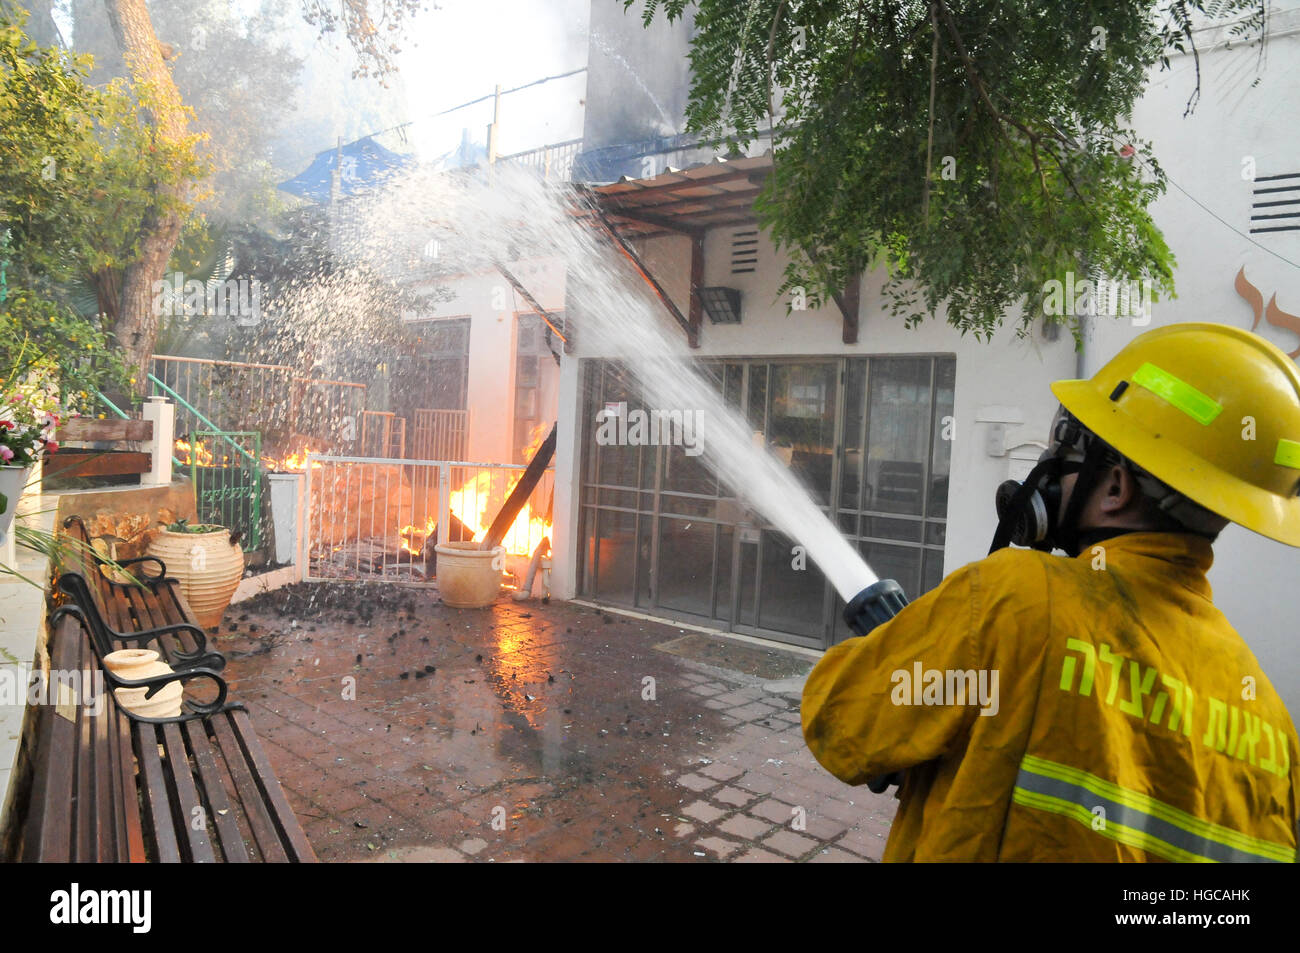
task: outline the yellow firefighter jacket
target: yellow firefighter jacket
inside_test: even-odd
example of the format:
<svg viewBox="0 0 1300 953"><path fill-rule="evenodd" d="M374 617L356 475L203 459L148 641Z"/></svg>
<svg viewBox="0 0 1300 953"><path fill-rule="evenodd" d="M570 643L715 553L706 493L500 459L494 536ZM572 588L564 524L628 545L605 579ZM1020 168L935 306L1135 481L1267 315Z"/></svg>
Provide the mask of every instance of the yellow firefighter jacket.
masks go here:
<svg viewBox="0 0 1300 953"><path fill-rule="evenodd" d="M1300 764L1295 726L1254 656L1212 601L1206 574L1213 560L1209 542L1188 534L1134 533L1113 537L1071 559L1007 548L958 571L869 636L847 640L828 651L809 677L803 694L802 725L809 749L829 772L852 785L898 769L908 769L884 859L888 861L1140 861L1295 861Z"/></svg>

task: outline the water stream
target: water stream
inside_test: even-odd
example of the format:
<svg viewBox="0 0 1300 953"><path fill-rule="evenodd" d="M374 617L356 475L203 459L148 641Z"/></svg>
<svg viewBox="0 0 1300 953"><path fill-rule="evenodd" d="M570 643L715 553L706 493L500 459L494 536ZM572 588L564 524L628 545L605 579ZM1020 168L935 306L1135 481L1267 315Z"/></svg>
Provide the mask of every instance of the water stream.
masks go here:
<svg viewBox="0 0 1300 953"><path fill-rule="evenodd" d="M620 253L589 224L574 216L572 194L545 185L528 172L498 165L491 176L417 173L375 199L355 252L392 269L436 238L443 271L449 276L495 272L495 263L553 256L563 261L580 354L620 361L635 380L647 410L695 412L700 458L749 506L805 550L846 601L878 578L827 518L785 463L755 442L750 427L737 408L732 408L693 357L683 333L651 290ZM579 421L579 435L601 425L597 420ZM511 289L502 278L505 301Z"/></svg>

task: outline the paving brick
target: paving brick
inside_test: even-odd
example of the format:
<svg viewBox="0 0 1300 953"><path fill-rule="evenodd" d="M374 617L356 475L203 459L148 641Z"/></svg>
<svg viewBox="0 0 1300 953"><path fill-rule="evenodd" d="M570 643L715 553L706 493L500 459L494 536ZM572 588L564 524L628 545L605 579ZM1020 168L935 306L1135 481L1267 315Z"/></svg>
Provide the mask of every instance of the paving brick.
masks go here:
<svg viewBox="0 0 1300 953"><path fill-rule="evenodd" d="M773 710L767 706L759 703L751 703L744 705L731 708L729 712L732 716L745 721L752 721L756 719L768 717L772 714Z"/></svg>
<svg viewBox="0 0 1300 953"><path fill-rule="evenodd" d="M682 814L707 824L711 824L724 816L726 812L704 801L695 801L681 809Z"/></svg>
<svg viewBox="0 0 1300 953"><path fill-rule="evenodd" d="M731 764L718 762L699 767L699 773L721 781L728 781L744 773L744 769Z"/></svg>
<svg viewBox="0 0 1300 953"><path fill-rule="evenodd" d="M809 859L808 863L861 863L862 859L849 852L833 847L820 851Z"/></svg>
<svg viewBox="0 0 1300 953"><path fill-rule="evenodd" d="M752 848L734 859L733 863L790 863L789 859L759 848Z"/></svg>
<svg viewBox="0 0 1300 953"><path fill-rule="evenodd" d="M715 854L724 859L741 847L739 843L719 837L708 837L696 841L696 847Z"/></svg>
<svg viewBox="0 0 1300 953"><path fill-rule="evenodd" d="M747 809L748 813L755 815L777 824L787 824L794 818L793 807L778 800L772 799L767 799Z"/></svg>
<svg viewBox="0 0 1300 953"><path fill-rule="evenodd" d="M764 845L793 858L798 858L818 846L818 842L811 838L786 830L782 830L764 840Z"/></svg>
<svg viewBox="0 0 1300 953"><path fill-rule="evenodd" d="M712 795L714 800L736 807L742 807L754 799L754 794L732 786L727 786Z"/></svg>
<svg viewBox="0 0 1300 953"><path fill-rule="evenodd" d="M771 794L782 786L778 781L759 772L750 771L735 780L736 785L747 789L757 794Z"/></svg>
<svg viewBox="0 0 1300 953"><path fill-rule="evenodd" d="M720 831L751 842L770 831L773 825L770 821L741 814L737 814L718 825Z"/></svg>
<svg viewBox="0 0 1300 953"><path fill-rule="evenodd" d="M689 773L676 779L678 784L696 792L701 792L714 786L720 782L713 779L704 777L693 773Z"/></svg>

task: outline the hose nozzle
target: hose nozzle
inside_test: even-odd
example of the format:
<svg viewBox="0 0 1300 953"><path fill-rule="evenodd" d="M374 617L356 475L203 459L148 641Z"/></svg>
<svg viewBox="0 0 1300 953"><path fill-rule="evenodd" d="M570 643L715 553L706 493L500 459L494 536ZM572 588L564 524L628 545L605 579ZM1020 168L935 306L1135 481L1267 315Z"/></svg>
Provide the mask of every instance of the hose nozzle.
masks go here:
<svg viewBox="0 0 1300 953"><path fill-rule="evenodd" d="M907 605L908 601L901 586L893 579L882 579L865 588L849 601L844 610L843 617L848 626L858 635L866 635L878 626L890 620Z"/></svg>

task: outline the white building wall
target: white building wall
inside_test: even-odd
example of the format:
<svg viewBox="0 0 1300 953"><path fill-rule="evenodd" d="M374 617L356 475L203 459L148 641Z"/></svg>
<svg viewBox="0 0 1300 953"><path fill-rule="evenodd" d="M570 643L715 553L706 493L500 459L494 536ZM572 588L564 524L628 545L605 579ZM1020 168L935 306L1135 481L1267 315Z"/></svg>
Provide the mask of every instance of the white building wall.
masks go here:
<svg viewBox="0 0 1300 953"><path fill-rule="evenodd" d="M498 272L457 277L440 285L454 296L450 300L437 302L418 318L471 318L468 367L467 406L469 413L467 459L478 462L512 462L514 458L515 361L518 315L534 310ZM548 312L563 312L565 304L565 273L562 264L553 258L509 263L512 273ZM553 420L558 409L558 386L548 374L542 381L542 418Z"/></svg>
<svg viewBox="0 0 1300 953"><path fill-rule="evenodd" d="M1170 71L1153 74L1150 88L1135 111L1134 123L1141 137L1149 139L1172 184L1154 209L1155 219L1177 259L1175 278L1178 299L1154 305L1151 327L1189 321L1224 323L1250 330L1254 321L1253 308L1234 291L1234 278L1243 266L1250 282L1262 291L1265 302L1276 292L1278 307L1300 316L1300 232L1249 233L1253 183L1242 174L1250 157L1259 176L1300 171L1300 3L1274 3L1266 57L1261 63L1257 47L1210 48L1211 38L1200 38L1202 93L1193 115L1183 118L1185 104L1194 84L1194 66L1189 57L1175 58ZM1251 647L1295 718L1300 715L1300 664L1293 594L1300 581L1300 551L1231 525L1220 538L1211 575L1215 601ZM1090 375L1144 329L1129 322L1098 319L1087 348L1086 370ZM1262 320L1257 331L1288 353L1300 348L1300 336Z"/></svg>

